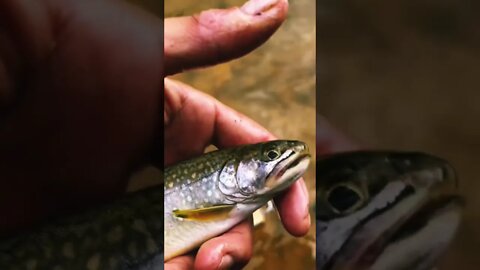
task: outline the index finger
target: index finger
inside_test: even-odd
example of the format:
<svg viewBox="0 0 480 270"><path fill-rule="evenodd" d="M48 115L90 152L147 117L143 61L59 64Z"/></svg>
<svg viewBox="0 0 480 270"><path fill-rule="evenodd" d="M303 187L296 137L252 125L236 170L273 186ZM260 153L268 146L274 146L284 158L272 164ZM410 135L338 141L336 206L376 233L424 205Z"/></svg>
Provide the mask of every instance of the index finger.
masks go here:
<svg viewBox="0 0 480 270"><path fill-rule="evenodd" d="M164 119L165 132L164 139L170 143L165 143L164 154L164 165L168 166L175 163L198 155L203 152L205 148L211 144L215 145L219 148L229 147L238 145L255 143L274 139L273 135L256 123L245 116L231 109L212 97L180 82L164 78L165 88ZM195 134L195 137L191 137L190 134Z"/></svg>
<svg viewBox="0 0 480 270"><path fill-rule="evenodd" d="M189 149L201 148L202 149L212 143L219 148L223 148L246 144L252 144L276 139L276 137L254 121L247 117L226 106L219 101L208 95L196 90L185 84L169 79L165 79L165 91L168 92L168 96L179 96L171 100L183 100L185 101L167 102L165 108L169 127L172 128L175 134L190 134L195 131L197 136L195 140L191 140L183 143L182 147ZM305 234L308 230L310 226L310 220L308 210L308 195L303 179L299 179L276 201L283 224L287 231L296 236ZM196 126L200 121L182 122L189 118L182 114L205 111L207 107L211 108L213 119L207 123L202 123L203 127ZM166 164L171 164L189 155L182 153L171 159ZM186 106L198 106L197 110L187 109ZM206 133L201 133L197 131L201 128L209 131ZM200 141L203 145L192 145ZM166 149L171 146L165 145ZM200 135L205 138L199 138ZM177 150L179 146L175 145ZM189 100L193 102L186 102Z"/></svg>
<svg viewBox="0 0 480 270"><path fill-rule="evenodd" d="M219 9L205 11L193 16L171 18L165 19L164 48L165 75L170 75L191 68L212 65L242 56L251 51L266 41L284 21L288 8L288 0L250 0L242 6L223 10Z"/></svg>

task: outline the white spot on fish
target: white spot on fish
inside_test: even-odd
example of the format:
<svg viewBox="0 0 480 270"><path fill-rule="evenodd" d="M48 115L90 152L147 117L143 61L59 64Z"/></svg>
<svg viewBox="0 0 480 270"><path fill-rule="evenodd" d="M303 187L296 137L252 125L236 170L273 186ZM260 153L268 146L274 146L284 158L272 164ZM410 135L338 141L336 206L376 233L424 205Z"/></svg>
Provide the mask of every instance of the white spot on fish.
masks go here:
<svg viewBox="0 0 480 270"><path fill-rule="evenodd" d="M135 242L131 242L128 247L128 251L130 256L135 258L137 255L137 251Z"/></svg>
<svg viewBox="0 0 480 270"><path fill-rule="evenodd" d="M108 241L113 243L116 242L120 241L123 237L123 231L121 226L117 226L109 232L107 236Z"/></svg>
<svg viewBox="0 0 480 270"><path fill-rule="evenodd" d="M27 270L35 270L37 266L37 261L34 259L30 259L32 260L27 261L26 266Z"/></svg>
<svg viewBox="0 0 480 270"><path fill-rule="evenodd" d="M68 258L74 258L75 254L74 255L74 250L72 242L68 242L64 244L62 251L63 255Z"/></svg>
<svg viewBox="0 0 480 270"><path fill-rule="evenodd" d="M88 259L87 264L86 266L88 270L99 270L100 262L101 257L99 253L96 253Z"/></svg>
<svg viewBox="0 0 480 270"><path fill-rule="evenodd" d="M132 228L139 232L141 232L147 234L148 234L148 232L146 228L146 224L145 224L144 220L140 219L135 219Z"/></svg>
<svg viewBox="0 0 480 270"><path fill-rule="evenodd" d="M207 196L210 197L212 196L212 191L210 190L207 191Z"/></svg>
<svg viewBox="0 0 480 270"><path fill-rule="evenodd" d="M190 202L192 201L192 197L190 195L187 197L187 201Z"/></svg>
<svg viewBox="0 0 480 270"><path fill-rule="evenodd" d="M155 253L158 249L156 244L153 239L149 238L148 238L146 242L147 250L148 253Z"/></svg>
<svg viewBox="0 0 480 270"><path fill-rule="evenodd" d="M116 269L117 267L118 262L116 258L113 256L109 258L109 264L111 269Z"/></svg>

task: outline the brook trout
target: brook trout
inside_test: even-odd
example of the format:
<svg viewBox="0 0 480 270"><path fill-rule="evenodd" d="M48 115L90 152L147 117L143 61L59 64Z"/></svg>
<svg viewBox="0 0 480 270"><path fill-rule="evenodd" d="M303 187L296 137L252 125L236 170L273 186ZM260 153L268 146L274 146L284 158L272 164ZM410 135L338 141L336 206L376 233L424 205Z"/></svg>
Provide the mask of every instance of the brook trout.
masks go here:
<svg viewBox="0 0 480 270"><path fill-rule="evenodd" d="M317 269L341 270L348 269L397 270L431 270L437 260L445 251L456 231L461 218L462 198L456 193L457 181L453 168L444 160L423 153L381 152L352 152L329 156L317 160L317 197L316 208L317 240Z"/></svg>
<svg viewBox="0 0 480 270"><path fill-rule="evenodd" d="M309 154L305 144L294 141L275 141L270 142L211 152L192 160L182 162L165 170L165 184L130 194L123 199L76 216L63 218L35 229L28 233L6 239L0 239L0 270L156 270L164 268L164 246L163 237L165 237L165 259L187 252L209 239L227 230L244 219L256 209L268 202L273 196L290 185L304 173L309 163Z"/></svg>
<svg viewBox="0 0 480 270"><path fill-rule="evenodd" d="M285 189L304 174L309 164L310 157L307 146L303 142L293 141L273 141L269 142L210 152L198 158L180 163L165 170L165 261L185 253L197 247L207 240L224 232L245 219L257 209L264 205L281 191Z"/></svg>
<svg viewBox="0 0 480 270"><path fill-rule="evenodd" d="M161 216L163 209L163 186L158 186L134 193L112 204L103 206L80 215L64 218L34 230L29 233L6 239L0 240L0 269L5 270L122 270L152 270L163 269L163 220Z"/></svg>

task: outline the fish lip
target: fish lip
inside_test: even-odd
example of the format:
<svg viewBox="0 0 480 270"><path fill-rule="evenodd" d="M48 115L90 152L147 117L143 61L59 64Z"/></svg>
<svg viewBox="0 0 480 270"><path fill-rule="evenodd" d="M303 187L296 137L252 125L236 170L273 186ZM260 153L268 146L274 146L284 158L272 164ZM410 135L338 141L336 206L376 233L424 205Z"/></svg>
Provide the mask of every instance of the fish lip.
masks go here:
<svg viewBox="0 0 480 270"><path fill-rule="evenodd" d="M399 241L406 238L412 234L420 231L427 226L429 221L442 213L442 210L444 210L451 206L459 208L465 204L464 198L460 195L456 193L450 193L431 198L430 197L427 201L416 206L414 212L410 217L403 221L401 221L402 216L398 217L395 217L400 224L398 228L392 231L383 232L377 239L363 250L359 250L360 253L354 254L350 257L360 258L358 260L354 261L352 265L359 269L368 269L377 261L387 247L394 244ZM329 263L327 269L333 268L331 266L336 265L335 255ZM351 246L359 243L348 243L348 239L346 245ZM371 222L374 218L368 218L366 222ZM353 234L359 233L357 232L363 228L358 228ZM406 229L409 234L404 238ZM460 209L453 209L459 213ZM349 266L352 262L348 262ZM456 228L451 229L456 231Z"/></svg>
<svg viewBox="0 0 480 270"><path fill-rule="evenodd" d="M390 245L392 245L401 240L406 236L407 237L418 232L427 226L429 221L437 216L441 210L445 209L451 205L463 206L464 202L463 198L456 194L452 194L439 197L429 201L419 206L411 217L402 222L399 228L386 237L382 236L370 246L367 249L361 257L364 258L374 258L374 260L368 263L371 265L381 256L383 252L376 254L379 247L383 251ZM375 255L371 257L368 255Z"/></svg>
<svg viewBox="0 0 480 270"><path fill-rule="evenodd" d="M465 203L464 198L457 194L450 194L448 195L440 196L429 201L419 206L413 215L401 224L401 225L389 238L389 243L392 243L401 238L399 234L403 232L407 227L412 225L412 223L419 220L424 223L428 222L431 219L441 210L446 208L450 205L454 205L459 207L463 207ZM413 233L417 231L425 226L421 226L413 229Z"/></svg>
<svg viewBox="0 0 480 270"><path fill-rule="evenodd" d="M303 160L311 157L309 153L299 153L297 157L286 163L284 167L283 164L284 166L283 162L279 162L272 172L273 173L275 173L275 177L281 176L282 175L288 170L294 167L300 163ZM288 160L289 157L296 154L296 153L293 154L288 157L284 159L287 160ZM277 167L281 167L279 166L283 166L283 167L277 170ZM274 177L269 175L269 177L267 178Z"/></svg>
<svg viewBox="0 0 480 270"><path fill-rule="evenodd" d="M265 185L269 190L259 193L263 194L271 192L277 192L282 190L289 186L293 182L299 178L305 171L299 173L300 176L290 179L290 181L285 181L282 183L278 183L278 179L288 170L294 167L304 160L306 159L310 159L311 155L309 153L307 148L305 147L302 151L293 153L278 163L266 178ZM292 159L289 158L296 155L296 157Z"/></svg>

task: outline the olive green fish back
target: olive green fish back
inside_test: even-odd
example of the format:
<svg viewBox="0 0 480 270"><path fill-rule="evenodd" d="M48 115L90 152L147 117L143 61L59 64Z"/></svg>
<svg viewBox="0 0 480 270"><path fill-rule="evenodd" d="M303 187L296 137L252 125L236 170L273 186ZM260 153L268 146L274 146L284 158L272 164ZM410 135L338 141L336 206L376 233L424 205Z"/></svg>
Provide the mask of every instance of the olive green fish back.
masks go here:
<svg viewBox="0 0 480 270"><path fill-rule="evenodd" d="M50 269L55 270L96 269L100 270L117 269L158 269L163 268L163 186L158 186L135 193L113 204L108 205L71 218L61 219L30 233L9 239L0 240L0 269L4 270L17 269L39 270Z"/></svg>

